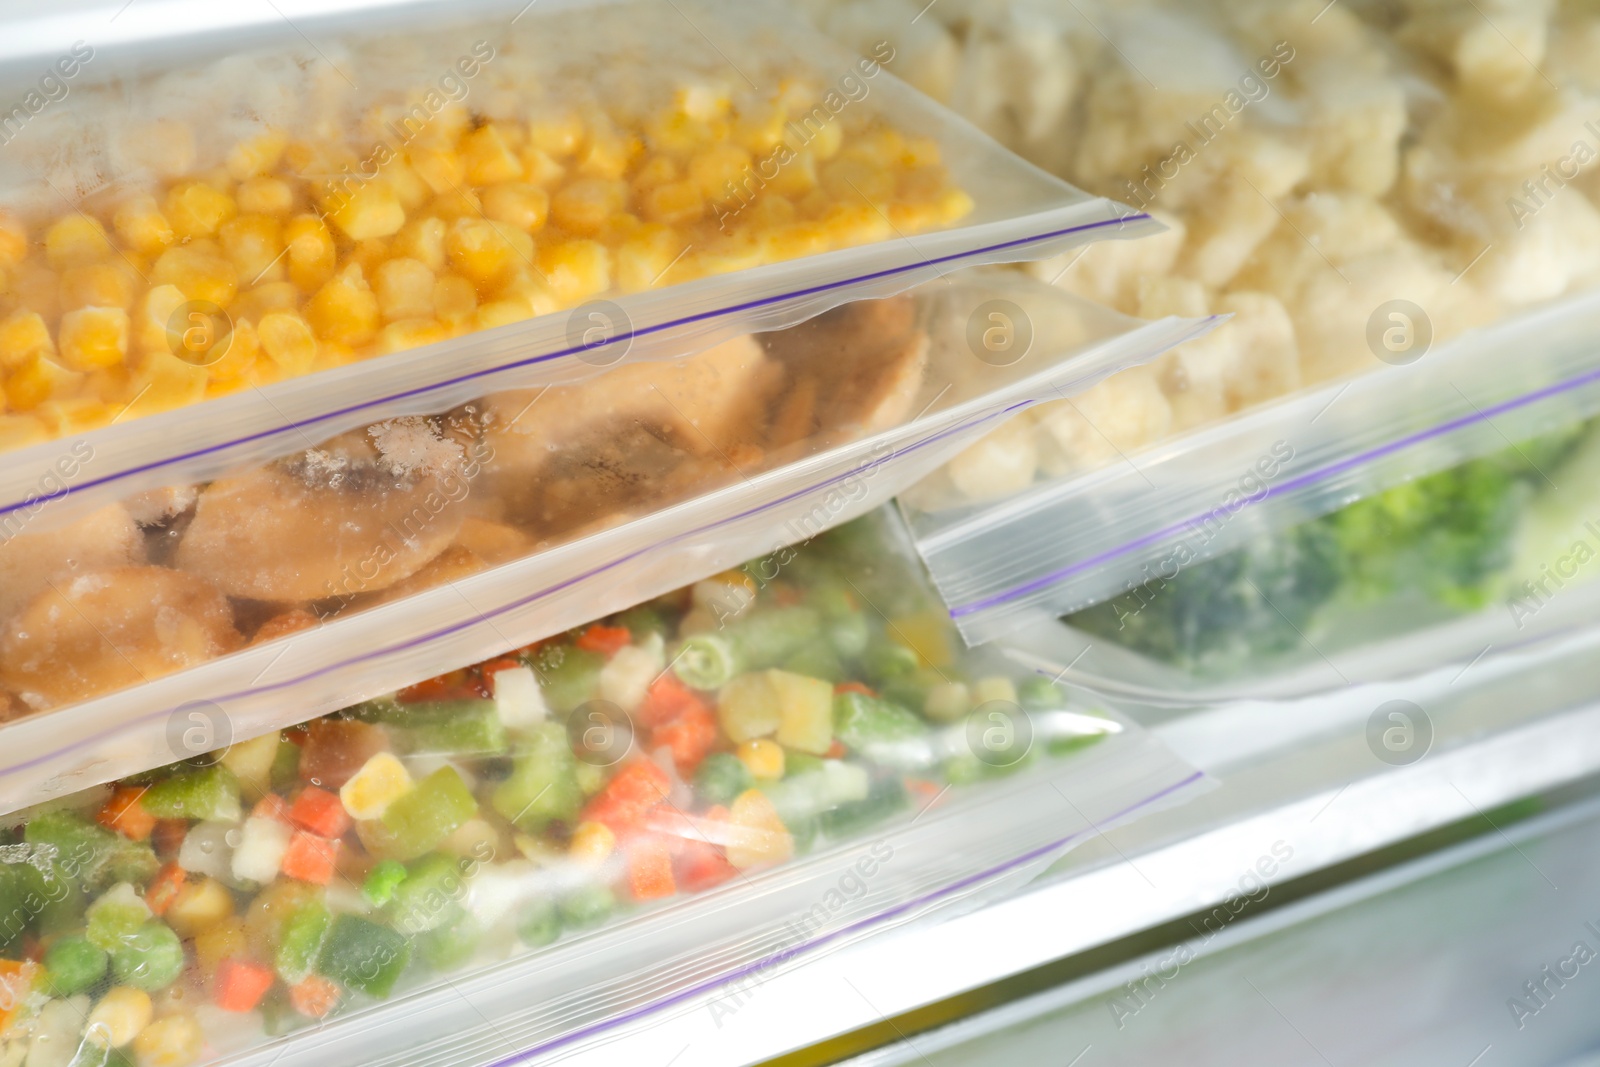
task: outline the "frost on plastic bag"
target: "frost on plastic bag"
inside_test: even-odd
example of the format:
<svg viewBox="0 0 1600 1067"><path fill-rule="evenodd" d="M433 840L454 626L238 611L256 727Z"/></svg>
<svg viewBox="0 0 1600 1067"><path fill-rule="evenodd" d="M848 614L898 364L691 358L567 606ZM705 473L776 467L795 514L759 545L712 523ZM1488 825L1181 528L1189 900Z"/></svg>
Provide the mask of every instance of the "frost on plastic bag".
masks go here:
<svg viewBox="0 0 1600 1067"><path fill-rule="evenodd" d="M1008 272L989 272L889 300L846 305L788 331L737 338L680 361L624 364L583 383L497 393L434 415L395 418L199 482L125 496L112 481L77 496L83 516L64 525L25 527L0 546L0 584L8 625L0 640L0 689L7 693L11 738L0 804L14 808L170 759L173 738L159 726L197 700L225 710L236 731L258 733L349 704L500 646L510 649L830 528L880 504L977 436L1044 398L1070 394L1206 329L1207 321L1143 324Z"/></svg>
<svg viewBox="0 0 1600 1067"><path fill-rule="evenodd" d="M447 1046L493 1022L489 1013L421 1034L342 1034L339 1018L405 994L408 1012L429 1011L429 992L476 1012L471 976L495 963L494 986L515 989L518 1014L498 1022L527 1047L652 1007L748 964L771 967L815 949L848 924L874 925L962 896L1091 832L1090 826L1178 796L1198 777L1099 708L1074 704L1045 678L994 669L997 659L965 653L883 513L832 532L805 549L763 559L573 631L283 731L276 731L10 817L0 858L0 970L17 1000L7 1008L5 1042L21 1058L48 1046L181 1067L216 1061L282 1036L363 1042L336 1062L380 1061L385 1041ZM862 891L827 895L842 866L853 871ZM1046 820L1023 801L1060 787ZM470 1050L439 1048L426 1062L458 1063ZM947 846L976 834L983 843L969 854Z"/></svg>
<svg viewBox="0 0 1600 1067"><path fill-rule="evenodd" d="M1052 5L1020 0L938 4L908 30L903 14L910 0L809 4L818 25L859 50L883 35L904 51L902 72L1008 146L1075 184L1156 213L1170 231L1147 241L1107 245L1031 265L1037 276L1132 314L1234 314L1208 337L1170 352L1155 368L1114 378L1071 404L1037 411L1031 450L1019 429L964 462L973 500L998 496L1025 479L1017 470L1031 458L1039 477L1102 466L1167 436L1221 419L1267 399L1380 365L1524 307L1584 289L1600 277L1600 216L1593 199L1600 135L1591 126L1600 25L1593 13L1542 2L1494 4L1482 12L1428 2L1362 6L1223 0L1201 4ZM1405 352L1385 351L1382 331L1397 323L1406 328ZM989 462L993 479L971 473Z"/></svg>

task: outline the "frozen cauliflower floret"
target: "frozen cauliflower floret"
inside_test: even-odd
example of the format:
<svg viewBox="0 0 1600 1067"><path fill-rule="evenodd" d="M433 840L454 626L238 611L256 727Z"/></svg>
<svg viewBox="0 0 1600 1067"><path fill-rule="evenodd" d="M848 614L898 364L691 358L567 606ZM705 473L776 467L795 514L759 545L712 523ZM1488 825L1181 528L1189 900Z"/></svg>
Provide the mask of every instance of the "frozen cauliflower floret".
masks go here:
<svg viewBox="0 0 1600 1067"><path fill-rule="evenodd" d="M1234 349L1235 355L1225 386L1226 401L1230 410L1237 410L1281 395L1300 387L1299 352L1292 320L1281 301L1267 293L1239 291L1223 295L1216 303L1216 312L1234 316L1214 331Z"/></svg>
<svg viewBox="0 0 1600 1067"><path fill-rule="evenodd" d="M1276 293L1292 307L1294 295L1309 277L1324 273L1336 276L1337 265L1343 261L1381 252L1405 240L1397 219L1382 205L1373 199L1351 193L1313 192L1283 206L1285 219L1261 245L1252 261L1235 279L1235 285Z"/></svg>
<svg viewBox="0 0 1600 1067"><path fill-rule="evenodd" d="M1152 212L1153 216L1169 228L1164 232L1132 240L1105 240L1045 261L1029 264L1026 269L1040 280L1052 283L1068 291L1129 314L1137 314L1139 309L1139 286L1141 278L1165 275L1172 271L1185 240L1186 227L1179 217L1160 212Z"/></svg>
<svg viewBox="0 0 1600 1067"><path fill-rule="evenodd" d="M1576 189L1565 189L1549 200L1512 233L1493 244L1472 271L1477 284L1509 305L1521 305L1554 298L1578 286L1595 282L1600 274L1600 212Z"/></svg>
<svg viewBox="0 0 1600 1067"><path fill-rule="evenodd" d="M1462 318L1459 297L1465 290L1451 287L1452 275L1422 247L1402 242L1397 247L1339 264L1342 275L1329 270L1307 273L1305 285L1286 304L1291 310L1302 355L1302 375L1307 384L1377 367L1377 359L1367 342L1367 326L1377 308L1396 299L1417 304L1428 315L1435 345L1467 324Z"/></svg>
<svg viewBox="0 0 1600 1067"><path fill-rule="evenodd" d="M982 439L955 458L945 468L956 490L970 501L997 498L1019 491L1032 483L1040 462L1033 424L1028 419L1016 418Z"/></svg>
<svg viewBox="0 0 1600 1067"><path fill-rule="evenodd" d="M1395 35L1403 44L1442 63L1450 70L1462 92L1482 98L1506 98L1521 92L1541 75L1535 65L1542 64L1547 49L1549 21L1555 5L1551 0L1479 0L1473 4L1427 0L1408 4L1410 15Z"/></svg>
<svg viewBox="0 0 1600 1067"><path fill-rule="evenodd" d="M1383 196L1395 183L1400 167L1400 142L1408 123L1405 95L1398 81L1378 75L1325 65L1308 74L1301 82L1311 110L1306 123L1312 148L1311 168L1313 180L1320 186L1354 191L1372 197Z"/></svg>
<svg viewBox="0 0 1600 1067"><path fill-rule="evenodd" d="M956 81L959 62L959 49L953 37L935 18L919 17L919 5L909 0L852 0L826 11L820 24L829 35L858 51L861 55L878 59L897 75L936 100L948 103ZM893 58L885 61L878 48L883 41L893 48Z"/></svg>
<svg viewBox="0 0 1600 1067"><path fill-rule="evenodd" d="M1166 435L1173 426L1172 410L1152 367L1142 366L1125 369L1077 396L1041 407L1033 416L1039 443L1039 460L1046 474L1054 476L1103 465Z"/></svg>
<svg viewBox="0 0 1600 1067"><path fill-rule="evenodd" d="M1215 199L1207 210L1195 213L1195 222L1183 251L1180 268L1182 272L1213 288L1226 285L1240 270L1261 242L1278 226L1280 219L1277 208L1255 188L1242 180L1217 185Z"/></svg>
<svg viewBox="0 0 1600 1067"><path fill-rule="evenodd" d="M1548 76L1559 85L1567 86L1591 95L1600 94L1600 64L1595 63L1595 57L1600 54L1600 13L1563 12L1556 20L1549 34L1548 51L1543 67Z"/></svg>
<svg viewBox="0 0 1600 1067"><path fill-rule="evenodd" d="M1079 63L1066 33L1052 20L1037 13L1003 9L970 26L962 46L960 66L950 101L952 108L1005 145L1041 167L1059 172L1070 162L1071 138L1061 136L1069 121L1079 82Z"/></svg>

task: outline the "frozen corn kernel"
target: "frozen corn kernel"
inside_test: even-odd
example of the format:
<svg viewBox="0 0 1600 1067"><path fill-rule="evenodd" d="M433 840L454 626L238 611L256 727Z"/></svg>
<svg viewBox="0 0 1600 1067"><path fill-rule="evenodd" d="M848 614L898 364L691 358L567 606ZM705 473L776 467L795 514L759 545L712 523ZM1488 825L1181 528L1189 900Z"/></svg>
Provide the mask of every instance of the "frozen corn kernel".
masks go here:
<svg viewBox="0 0 1600 1067"><path fill-rule="evenodd" d="M219 229L219 241L224 252L237 268L240 280L248 287L264 281L277 281L284 277L285 269L282 264L283 241L280 221L272 216L259 214L242 214L224 223Z"/></svg>
<svg viewBox="0 0 1600 1067"><path fill-rule="evenodd" d="M427 214L438 217L448 222L453 222L460 219L482 219L484 216L481 199L473 189L463 188L457 191L447 192L436 197L423 209Z"/></svg>
<svg viewBox="0 0 1600 1067"><path fill-rule="evenodd" d="M453 223L446 237L446 249L452 265L465 276L481 285L491 285L502 279L517 266L531 263L533 256L533 243L528 235L505 224L482 219L462 218Z"/></svg>
<svg viewBox="0 0 1600 1067"><path fill-rule="evenodd" d="M113 226L117 235L125 245L145 255L156 256L176 239L172 227L152 196L146 194L132 197L122 202L113 215Z"/></svg>
<svg viewBox="0 0 1600 1067"><path fill-rule="evenodd" d="M60 275L60 306L65 312L91 305L127 309L133 305L142 281L128 265L119 259L92 264L67 268Z"/></svg>
<svg viewBox="0 0 1600 1067"><path fill-rule="evenodd" d="M449 226L443 219L431 216L412 220L404 227L391 243L391 250L395 256L416 259L437 275L446 267L445 239Z"/></svg>
<svg viewBox="0 0 1600 1067"><path fill-rule="evenodd" d="M331 234L322 220L314 215L299 215L290 220L284 231L284 240L287 247L290 279L304 292L317 290L331 278L337 265L336 248Z"/></svg>
<svg viewBox="0 0 1600 1067"><path fill-rule="evenodd" d="M485 213L490 219L514 226L521 230L531 232L543 226L549 213L550 199L543 189L525 182L507 182L484 189L481 195Z"/></svg>
<svg viewBox="0 0 1600 1067"><path fill-rule="evenodd" d="M174 285L187 299L208 301L220 307L228 307L238 290L238 273L232 262L210 241L197 241L189 244L175 246L164 251L153 266L151 277L153 285Z"/></svg>
<svg viewBox="0 0 1600 1067"><path fill-rule="evenodd" d="M392 753L380 752L368 758L362 766L339 790L340 799L347 813L358 822L380 818L391 804L413 788L412 779L403 764Z"/></svg>
<svg viewBox="0 0 1600 1067"><path fill-rule="evenodd" d="M526 306L529 313L522 318L547 314L560 310L560 303L543 280L533 276L531 270L518 269L501 289L498 300L515 302Z"/></svg>
<svg viewBox="0 0 1600 1067"><path fill-rule="evenodd" d="M183 1012L157 1019L144 1028L133 1041L136 1067L189 1067L199 1059L204 1045L203 1031L191 1013Z"/></svg>
<svg viewBox="0 0 1600 1067"><path fill-rule="evenodd" d="M383 172L384 179L390 186L399 202L408 214L419 208L431 198L433 191L414 169L402 158L397 158L384 165Z"/></svg>
<svg viewBox="0 0 1600 1067"><path fill-rule="evenodd" d="M749 152L736 145L722 144L704 150L692 159L688 168L688 178L707 199L726 199L731 191L741 189L754 178L753 160Z"/></svg>
<svg viewBox="0 0 1600 1067"><path fill-rule="evenodd" d="M306 316L318 337L340 343L358 346L372 339L380 324L378 300L368 285L359 265L351 264L322 286L306 305Z"/></svg>
<svg viewBox="0 0 1600 1067"><path fill-rule="evenodd" d="M523 168L515 150L520 145L520 139L513 133L514 128L500 123L489 122L467 135L461 144L461 155L465 164L468 181L476 185L487 185L500 182L520 181L523 177Z"/></svg>
<svg viewBox="0 0 1600 1067"><path fill-rule="evenodd" d="M650 190L679 179L681 175L678 166L668 155L654 155L640 166L629 180L630 188L635 196L639 197Z"/></svg>
<svg viewBox="0 0 1600 1067"><path fill-rule="evenodd" d="M639 200L641 214L650 221L670 225L685 225L698 220L704 216L706 209L706 198L692 181L673 181L646 191Z"/></svg>
<svg viewBox="0 0 1600 1067"><path fill-rule="evenodd" d="M550 204L550 218L558 225L575 234L590 235L596 233L614 216L623 210L627 196L627 186L619 181L596 178L579 178L563 186L553 197Z"/></svg>
<svg viewBox="0 0 1600 1067"><path fill-rule="evenodd" d="M255 328L262 351L287 376L303 374L310 370L318 352L318 344L311 327L303 317L292 311L277 311L264 314Z"/></svg>
<svg viewBox="0 0 1600 1067"><path fill-rule="evenodd" d="M391 322L380 329L375 345L376 354L387 354L419 347L449 338L453 334L449 327L431 318L411 318Z"/></svg>
<svg viewBox="0 0 1600 1067"><path fill-rule="evenodd" d="M436 194L442 195L460 188L466 184L466 167L460 156L446 148L417 146L410 149L406 158L413 172Z"/></svg>
<svg viewBox="0 0 1600 1067"><path fill-rule="evenodd" d="M41 316L36 311L18 310L0 321L0 370L9 370L25 365L36 357L53 357L56 353L49 329Z"/></svg>
<svg viewBox="0 0 1600 1067"><path fill-rule="evenodd" d="M72 395L81 381L81 376L47 356L36 356L21 366L8 371L5 380L5 398L10 409L20 412L30 412L50 399Z"/></svg>
<svg viewBox="0 0 1600 1067"><path fill-rule="evenodd" d="M289 214L294 207L295 197L293 188L283 179L271 177L257 177L241 182L236 192L236 201L241 212L281 217Z"/></svg>
<svg viewBox="0 0 1600 1067"><path fill-rule="evenodd" d="M12 267L22 262L28 252L28 231L23 221L0 210L0 269Z"/></svg>
<svg viewBox="0 0 1600 1067"><path fill-rule="evenodd" d="M119 1048L129 1043L151 1022L153 1011L151 998L145 991L129 986L117 986L110 989L89 1013L85 1037L101 1047Z"/></svg>
<svg viewBox="0 0 1600 1067"><path fill-rule="evenodd" d="M104 227L98 220L81 213L74 213L62 217L46 231L44 240L46 257L51 267L59 271L71 267L99 262L113 254L113 249Z"/></svg>
<svg viewBox="0 0 1600 1067"><path fill-rule="evenodd" d="M237 181L243 181L270 173L277 165L287 145L287 137L280 131L266 130L235 145L226 156L226 167L231 177Z"/></svg>
<svg viewBox="0 0 1600 1067"><path fill-rule="evenodd" d="M433 292L434 314L443 321L454 324L462 322L473 314L477 306L476 290L470 281L458 275L451 274L440 277L435 283Z"/></svg>
<svg viewBox="0 0 1600 1067"><path fill-rule="evenodd" d="M545 152L535 147L525 146L519 154L524 172L524 181L542 188L549 189L558 184L566 175L566 168Z"/></svg>
<svg viewBox="0 0 1600 1067"><path fill-rule="evenodd" d="M204 877L187 880L177 893L161 918L181 937L188 938L229 918L234 914L234 902L230 891L214 878Z"/></svg>
<svg viewBox="0 0 1600 1067"><path fill-rule="evenodd" d="M534 314L528 301L513 299L499 299L481 305L474 314L472 322L474 330L487 330L532 318Z"/></svg>
<svg viewBox="0 0 1600 1067"><path fill-rule="evenodd" d="M591 240L572 240L540 249L539 266L556 298L568 306L574 306L586 299L611 288L611 258L609 250L601 243Z"/></svg>
<svg viewBox="0 0 1600 1067"><path fill-rule="evenodd" d="M134 399L127 409L131 418L193 404L204 398L209 378L208 369L179 358L170 351L153 351L146 354L135 379ZM181 346L181 336L173 342L175 349Z"/></svg>
<svg viewBox="0 0 1600 1067"><path fill-rule="evenodd" d="M580 822L574 831L569 846L569 857L575 862L588 867L599 867L616 849L615 833L606 825L596 822Z"/></svg>
<svg viewBox="0 0 1600 1067"><path fill-rule="evenodd" d="M229 309L230 314L236 321L246 319L259 323L266 314L276 311L297 311L301 301L300 292L291 281L272 281L263 283L239 295Z"/></svg>
<svg viewBox="0 0 1600 1067"><path fill-rule="evenodd" d="M0 450L8 450L21 448L45 442L51 438L52 432L46 424L34 415L12 414L0 414ZM0 390L0 410L4 405L4 393Z"/></svg>
<svg viewBox="0 0 1600 1067"><path fill-rule="evenodd" d="M667 272L686 250L689 244L665 225L650 225L643 227L621 245L614 256L616 286L623 292L636 292L651 288L663 282Z"/></svg>
<svg viewBox="0 0 1600 1067"><path fill-rule="evenodd" d="M69 312L63 316L59 333L59 351L62 362L72 369L83 371L120 365L127 355L129 338L129 316L124 309L92 306Z"/></svg>
<svg viewBox="0 0 1600 1067"><path fill-rule="evenodd" d="M359 241L390 236L400 230L406 219L405 210L391 185L385 180L366 181L352 189L338 188L324 201L328 218L353 240Z"/></svg>
<svg viewBox="0 0 1600 1067"><path fill-rule="evenodd" d="M178 342L171 334L173 317L189 298L174 284L162 284L154 287L146 294L133 320L131 340L136 350L143 352L171 351Z"/></svg>
<svg viewBox="0 0 1600 1067"><path fill-rule="evenodd" d="M433 293L435 274L425 263L413 258L402 257L392 259L378 267L374 274L373 287L377 295L381 312L386 323L409 318L430 317L434 314Z"/></svg>
<svg viewBox="0 0 1600 1067"><path fill-rule="evenodd" d="M530 145L558 160L570 158L582 147L585 134L584 124L579 116L571 112L542 115L529 123L528 134Z"/></svg>
<svg viewBox="0 0 1600 1067"><path fill-rule="evenodd" d="M758 738L745 741L738 745L736 755L753 777L759 780L775 780L783 777L785 765L785 751L775 742L766 738Z"/></svg>
<svg viewBox="0 0 1600 1067"><path fill-rule="evenodd" d="M44 423L53 437L67 436L96 429L109 423L116 413L108 404L92 396L80 396L70 398L46 401L33 411L33 416Z"/></svg>
<svg viewBox="0 0 1600 1067"><path fill-rule="evenodd" d="M190 182L177 185L167 195L164 212L179 240L213 236L222 224L235 216L238 211L236 203L231 196L204 182Z"/></svg>
<svg viewBox="0 0 1600 1067"><path fill-rule="evenodd" d="M607 121L601 120L590 127L588 146L579 155L575 170L581 176L612 180L620 179L627 171L633 160L643 149L642 141L636 136L618 130Z"/></svg>

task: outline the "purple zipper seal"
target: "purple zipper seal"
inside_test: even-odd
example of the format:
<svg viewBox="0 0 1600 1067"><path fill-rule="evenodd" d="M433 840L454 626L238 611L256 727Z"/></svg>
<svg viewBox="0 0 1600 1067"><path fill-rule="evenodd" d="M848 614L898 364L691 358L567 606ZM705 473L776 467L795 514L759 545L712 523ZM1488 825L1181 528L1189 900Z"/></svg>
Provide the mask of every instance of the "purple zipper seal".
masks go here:
<svg viewBox="0 0 1600 1067"><path fill-rule="evenodd" d="M1241 503L1240 510L1329 478L1372 461L1471 425L1487 421L1492 417L1600 381L1600 368L1434 426L1281 483ZM1203 525L1221 509L1214 508L988 597L953 607L949 611L951 618L960 618L1005 604L1061 582L1082 572Z"/></svg>
<svg viewBox="0 0 1600 1067"><path fill-rule="evenodd" d="M632 330L597 345L579 345L477 371L394 394L357 403L320 415L154 461L0 507L0 517L23 508L32 508L141 473L184 462L257 441L295 432L373 407L422 396L477 379L581 353L703 321L897 275L1110 226L1121 226L1151 218L1146 212L1112 218L1007 241L835 281L773 295Z"/></svg>
<svg viewBox="0 0 1600 1067"><path fill-rule="evenodd" d="M704 980L677 992L491 1062L487 1067L513 1067L560 1048L588 1039L733 983L750 974L808 955L837 940L869 929L982 883L999 877L1062 848L1091 832L1092 826L1030 850L1021 855L827 934L773 953L716 977ZM1196 771L1187 777L1156 792L1109 817L1106 822L1124 818L1205 778L1204 772Z"/></svg>

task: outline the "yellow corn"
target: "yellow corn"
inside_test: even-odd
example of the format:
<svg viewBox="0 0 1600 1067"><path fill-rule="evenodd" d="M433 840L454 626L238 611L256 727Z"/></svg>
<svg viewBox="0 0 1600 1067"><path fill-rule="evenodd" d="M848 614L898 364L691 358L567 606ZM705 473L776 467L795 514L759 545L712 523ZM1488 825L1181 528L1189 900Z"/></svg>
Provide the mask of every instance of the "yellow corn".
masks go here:
<svg viewBox="0 0 1600 1067"><path fill-rule="evenodd" d="M33 411L32 415L45 425L53 438L85 432L106 425L116 415L116 410L93 396L80 396L70 398L46 401Z"/></svg>
<svg viewBox="0 0 1600 1067"><path fill-rule="evenodd" d="M481 285L491 285L504 277L517 265L531 262L533 255L532 241L527 234L503 223L496 223L480 218L460 218L453 223L445 238L445 246L452 265L465 276Z"/></svg>
<svg viewBox="0 0 1600 1067"><path fill-rule="evenodd" d="M28 252L28 232L24 223L13 215L0 211L0 268L11 268L22 262Z"/></svg>
<svg viewBox="0 0 1600 1067"><path fill-rule="evenodd" d="M176 239L172 227L152 196L146 194L132 197L120 204L114 213L113 224L116 234L125 245L146 255L156 256Z"/></svg>
<svg viewBox="0 0 1600 1067"><path fill-rule="evenodd" d="M200 932L229 918L234 914L233 897L227 888L211 877L186 882L176 895L162 918L180 937L191 938Z"/></svg>
<svg viewBox="0 0 1600 1067"><path fill-rule="evenodd" d="M207 301L225 309L237 293L239 279L237 269L213 242L199 240L169 248L155 261L151 274L152 284L175 286L188 300Z"/></svg>
<svg viewBox="0 0 1600 1067"><path fill-rule="evenodd" d="M521 141L514 126L490 122L467 135L462 141L461 152L469 181L477 186L503 182L521 181L524 175L521 162L516 153Z"/></svg>
<svg viewBox="0 0 1600 1067"><path fill-rule="evenodd" d="M575 234L591 235L597 232L616 214L622 210L627 198L627 186L618 181L596 178L580 178L566 184L552 197L550 205L550 218L558 225Z"/></svg>
<svg viewBox="0 0 1600 1067"><path fill-rule="evenodd" d="M611 258L609 250L601 243L591 240L573 240L540 249L539 268L548 280L551 291L563 305L574 306L586 299L611 287Z"/></svg>
<svg viewBox="0 0 1600 1067"><path fill-rule="evenodd" d="M194 936L193 942L196 961L203 976L209 981L214 976L217 968L224 959L231 957L248 957L249 947L243 918L231 916L207 927Z"/></svg>
<svg viewBox="0 0 1600 1067"><path fill-rule="evenodd" d="M565 112L560 114L539 116L528 125L529 144L557 160L569 158L577 153L584 141L585 131L582 119L572 112Z"/></svg>
<svg viewBox="0 0 1600 1067"><path fill-rule="evenodd" d="M435 194L444 194L463 187L466 183L466 168L460 156L447 148L414 146L408 150L407 161L414 172Z"/></svg>
<svg viewBox="0 0 1600 1067"><path fill-rule="evenodd" d="M433 288L433 305L435 315L443 321L453 324L461 323L473 314L477 305L476 289L471 282L459 275L447 274L438 278Z"/></svg>
<svg viewBox="0 0 1600 1067"><path fill-rule="evenodd" d="M776 742L766 738L758 738L745 741L737 746L736 756L745 766L753 777L759 780L775 780L783 777L785 766L785 752Z"/></svg>
<svg viewBox="0 0 1600 1067"><path fill-rule="evenodd" d="M368 285L359 265L351 264L322 286L306 305L306 317L320 338L354 346L364 344L374 336L380 324L378 300Z"/></svg>
<svg viewBox="0 0 1600 1067"><path fill-rule="evenodd" d="M167 195L164 212L177 238L184 240L214 235L222 224L237 214L237 206L231 196L204 182L190 182L175 186Z"/></svg>
<svg viewBox="0 0 1600 1067"><path fill-rule="evenodd" d="M644 192L640 199L641 214L648 220L669 225L686 225L703 217L706 211L706 198L695 184L689 181L676 181L666 183Z"/></svg>
<svg viewBox="0 0 1600 1067"><path fill-rule="evenodd" d="M751 154L737 145L722 144L707 149L693 157L688 168L688 177L707 199L724 199L729 195L728 188L740 189L755 173Z"/></svg>
<svg viewBox="0 0 1600 1067"><path fill-rule="evenodd" d="M387 323L402 319L431 316L433 312L433 289L436 275L426 264L416 259L402 257L391 259L377 268L374 274L373 287L377 295L382 316Z"/></svg>
<svg viewBox="0 0 1600 1067"><path fill-rule="evenodd" d="M262 351L287 377L308 372L317 356L318 344L310 326L303 317L291 310L264 314L256 329Z"/></svg>
<svg viewBox="0 0 1600 1067"><path fill-rule="evenodd" d="M59 337L60 359L71 369L84 371L121 365L128 353L129 317L124 309L90 306L66 313L62 319Z"/></svg>
<svg viewBox="0 0 1600 1067"><path fill-rule="evenodd" d="M68 311L91 305L127 309L134 304L141 281L129 266L118 258L94 264L65 268L60 277L61 292L60 301L62 309Z"/></svg>
<svg viewBox="0 0 1600 1067"><path fill-rule="evenodd" d="M412 220L397 234L391 243L391 251L396 256L414 259L422 263L436 274L443 270L446 264L445 239L449 225L442 219L432 216Z"/></svg>
<svg viewBox="0 0 1600 1067"><path fill-rule="evenodd" d="M129 1043L152 1021L153 1008L150 996L142 990L129 986L116 986L109 990L93 1008L88 1017L85 1038L103 1047L119 1048Z"/></svg>
<svg viewBox="0 0 1600 1067"><path fill-rule="evenodd" d="M266 314L275 311L296 311L301 303L301 296L296 286L287 280L263 283L240 294L230 306L229 313L236 321L246 319L259 323Z"/></svg>
<svg viewBox="0 0 1600 1067"><path fill-rule="evenodd" d="M569 858L586 867L599 867L615 851L616 839L612 830L604 824L596 822L580 822L573 832L569 847Z"/></svg>
<svg viewBox="0 0 1600 1067"><path fill-rule="evenodd" d="M643 148L642 141L637 137L618 130L608 122L602 121L593 125L589 132L588 146L580 153L576 169L582 176L611 180L622 178L635 157Z"/></svg>
<svg viewBox="0 0 1600 1067"><path fill-rule="evenodd" d="M270 173L277 165L287 145L287 137L278 130L266 130L234 146L227 155L226 166L231 177L238 182Z"/></svg>
<svg viewBox="0 0 1600 1067"><path fill-rule="evenodd" d="M180 308L188 301L188 297L174 284L163 284L153 287L146 295L142 306L134 317L132 325L134 347L140 352L173 352L181 342L181 329L185 324L173 321Z"/></svg>
<svg viewBox="0 0 1600 1067"><path fill-rule="evenodd" d="M134 398L127 411L127 417L137 417L194 403L204 398L209 377L206 369L179 358L170 351L153 351L146 354L135 381ZM181 348L181 336L174 343L174 348Z"/></svg>
<svg viewBox="0 0 1600 1067"><path fill-rule="evenodd" d="M51 267L58 270L97 262L113 254L112 246L103 226L99 221L81 213L75 212L64 216L46 230L44 241L46 257Z"/></svg>
<svg viewBox="0 0 1600 1067"><path fill-rule="evenodd" d="M44 422L32 415L16 414L2 414L0 418L0 451L26 447L46 441L52 436L51 431ZM0 393L0 407L3 407L3 393Z"/></svg>
<svg viewBox="0 0 1600 1067"><path fill-rule="evenodd" d="M387 752L381 752L370 757L339 791L342 804L349 815L360 822L379 818L392 802L414 787L410 776L399 759Z"/></svg>
<svg viewBox="0 0 1600 1067"><path fill-rule="evenodd" d="M270 177L256 177L241 182L236 192L236 201L241 212L282 217L288 215L293 209L295 202L294 192L290 185L282 179Z"/></svg>
<svg viewBox="0 0 1600 1067"><path fill-rule="evenodd" d="M422 346L447 339L451 336L450 328L432 318L410 318L391 322L380 330L375 343L376 354L388 354Z"/></svg>
<svg viewBox="0 0 1600 1067"><path fill-rule="evenodd" d="M531 232L543 226L549 213L550 199L543 189L527 182L508 182L487 187L482 194L482 202L485 214L491 219L514 226L521 230Z"/></svg>
<svg viewBox="0 0 1600 1067"><path fill-rule="evenodd" d="M8 372L5 379L5 398L10 409L20 412L31 411L52 398L70 395L82 380L80 376L51 358L41 355Z"/></svg>
<svg viewBox="0 0 1600 1067"><path fill-rule="evenodd" d="M519 156L524 172L524 181L547 189L556 185L565 177L566 168L541 149L528 145L520 151Z"/></svg>
<svg viewBox="0 0 1600 1067"><path fill-rule="evenodd" d="M265 282L278 281L285 277L286 269L282 262L283 245L281 224L277 218L262 214L242 214L225 223L218 229L219 242L225 254L233 263L243 284L251 286Z"/></svg>
<svg viewBox="0 0 1600 1067"><path fill-rule="evenodd" d="M288 250L290 280L304 292L317 290L332 277L337 263L336 250L331 234L322 220L314 215L299 215L290 220L284 231L284 240Z"/></svg>
<svg viewBox="0 0 1600 1067"><path fill-rule="evenodd" d="M192 1014L184 1012L157 1019L144 1028L132 1042L137 1067L188 1067L199 1059L204 1045L203 1032Z"/></svg>
<svg viewBox="0 0 1600 1067"><path fill-rule="evenodd" d="M0 370L9 370L25 365L36 357L53 357L56 353L49 329L38 312L19 310L0 321Z"/></svg>
<svg viewBox="0 0 1600 1067"><path fill-rule="evenodd" d="M406 221L405 210L391 185L385 180L379 179L360 183L353 188L339 187L324 200L328 218L353 240L359 241L389 236L399 231Z"/></svg>

